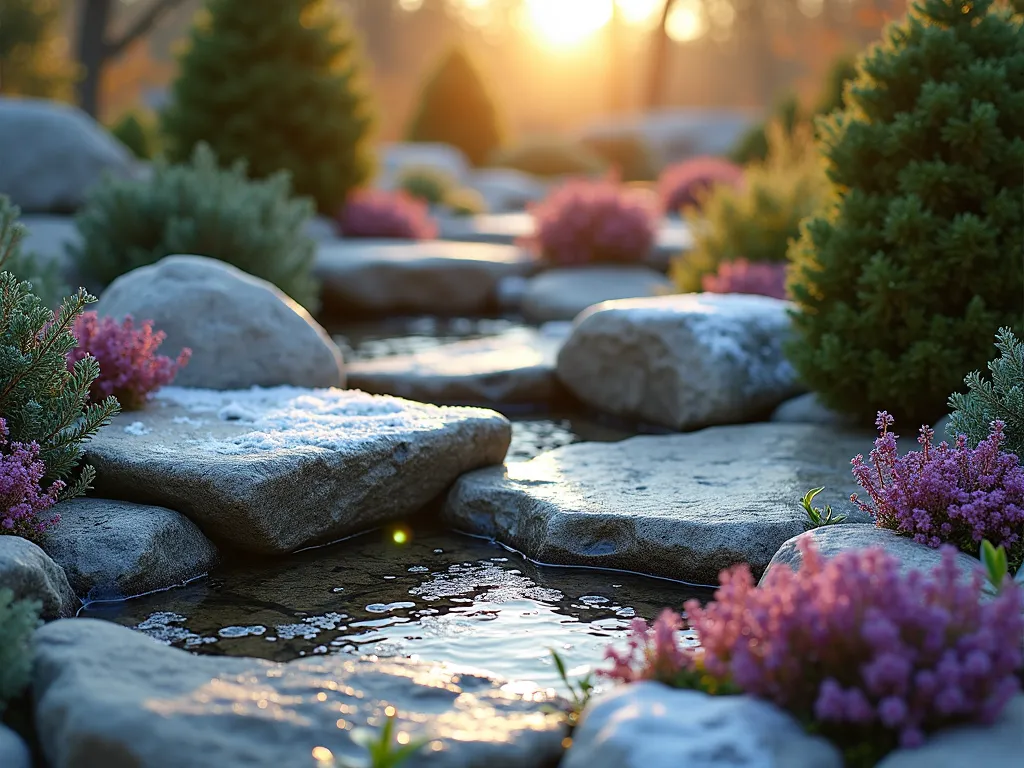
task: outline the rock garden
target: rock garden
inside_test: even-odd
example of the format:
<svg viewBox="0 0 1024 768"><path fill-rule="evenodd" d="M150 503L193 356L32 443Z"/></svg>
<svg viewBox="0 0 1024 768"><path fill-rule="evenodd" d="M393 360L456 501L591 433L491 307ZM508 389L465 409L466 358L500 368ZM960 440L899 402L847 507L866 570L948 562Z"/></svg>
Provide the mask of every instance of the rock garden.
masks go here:
<svg viewBox="0 0 1024 768"><path fill-rule="evenodd" d="M242 0L208 0L206 20L195 24L160 121L161 151L143 159L81 110L49 99L0 97L0 765L4 768L477 768L874 768L1009 766L1024 760L1024 19L1014 2L922 0L858 58L827 109L757 128L733 159L700 156L667 165L646 185L594 170L577 147L506 146L495 105L473 60L458 48L443 55L410 119L409 142L377 146L355 31L325 2L286 0L256 35L254 7ZM266 90L264 64L295 84Z"/></svg>

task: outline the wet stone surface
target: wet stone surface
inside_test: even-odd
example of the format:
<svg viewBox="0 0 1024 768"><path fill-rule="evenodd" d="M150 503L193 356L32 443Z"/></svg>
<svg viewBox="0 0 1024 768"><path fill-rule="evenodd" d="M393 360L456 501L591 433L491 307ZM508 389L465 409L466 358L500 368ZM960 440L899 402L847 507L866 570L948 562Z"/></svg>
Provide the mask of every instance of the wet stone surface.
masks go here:
<svg viewBox="0 0 1024 768"><path fill-rule="evenodd" d="M120 603L91 603L81 616L107 619L138 630L174 646L204 654L246 656L281 661L324 654L399 656L453 663L546 687L561 687L547 649L558 648L571 668L603 666L603 653L609 642L622 641L634 616L652 620L665 606L679 607L690 597L709 597L707 592L674 582L650 579L619 572L538 566L497 545L458 535L414 531L399 525L326 548L310 550L274 564L222 566L207 579L181 588Z"/></svg>

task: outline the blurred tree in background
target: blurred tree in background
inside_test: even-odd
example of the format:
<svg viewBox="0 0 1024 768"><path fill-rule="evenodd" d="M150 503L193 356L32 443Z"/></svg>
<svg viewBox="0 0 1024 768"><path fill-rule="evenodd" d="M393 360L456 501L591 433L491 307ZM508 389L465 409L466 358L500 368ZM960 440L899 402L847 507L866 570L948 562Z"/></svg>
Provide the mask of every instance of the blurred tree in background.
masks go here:
<svg viewBox="0 0 1024 768"><path fill-rule="evenodd" d="M180 73L172 88L172 99L164 115L166 151L171 161L188 159L197 143L207 142L224 165L246 159L252 177L263 178L282 170L290 171L296 194L314 197L320 212L333 215L351 190L368 180L372 170L370 139L372 107L353 30L327 0L276 0L272 3L249 0L210 0L205 11L193 28L189 47L180 60Z"/></svg>
<svg viewBox="0 0 1024 768"><path fill-rule="evenodd" d="M58 0L1 0L0 5L0 94L70 100L75 76L75 68L68 59L65 39L59 34L60 8Z"/></svg>

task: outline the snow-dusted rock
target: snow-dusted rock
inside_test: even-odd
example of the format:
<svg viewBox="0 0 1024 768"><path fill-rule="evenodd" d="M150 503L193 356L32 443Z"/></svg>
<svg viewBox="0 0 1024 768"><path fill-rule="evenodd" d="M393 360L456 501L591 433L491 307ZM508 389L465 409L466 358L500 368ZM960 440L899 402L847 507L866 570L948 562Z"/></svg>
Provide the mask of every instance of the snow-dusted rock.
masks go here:
<svg viewBox="0 0 1024 768"><path fill-rule="evenodd" d="M527 275L536 268L533 260L523 249L507 246L439 241L420 242L385 240L352 240L320 245L317 255L316 272L323 285L323 303L326 312L339 315L357 315L432 314L441 315L480 314L498 305L498 285L505 277Z"/></svg>
<svg viewBox="0 0 1024 768"><path fill-rule="evenodd" d="M510 442L510 425L504 417L483 409L437 407L353 391L280 388L222 392L168 387L160 391L146 410L123 414L86 445L87 459L98 471L97 491L103 496L168 507L189 516L212 541L258 553L282 553L369 529L414 512L442 492L464 471L502 462Z"/></svg>
<svg viewBox="0 0 1024 768"><path fill-rule="evenodd" d="M316 215L307 221L303 229L306 236L318 242L327 242L337 240L340 236L335 221L322 215Z"/></svg>
<svg viewBox="0 0 1024 768"><path fill-rule="evenodd" d="M824 739L808 735L797 721L771 704L746 696L713 696L697 691L672 689L659 683L641 682L616 689L596 699L586 710L560 768L843 768L843 759L839 751Z"/></svg>
<svg viewBox="0 0 1024 768"><path fill-rule="evenodd" d="M413 354L379 358L350 364L348 370L349 385L353 388L377 394L387 394L424 402L455 404L544 404L555 400L564 392L555 375L555 361L558 350L568 334L567 324L552 324L541 330L522 328L497 336L443 345Z"/></svg>
<svg viewBox="0 0 1024 768"><path fill-rule="evenodd" d="M546 271L531 279L522 299L522 313L529 322L565 321L572 320L589 307L610 300L655 296L673 291L671 282L664 276L645 266L612 266L597 265L584 267L557 269Z"/></svg>
<svg viewBox="0 0 1024 768"><path fill-rule="evenodd" d="M1010 766L1019 764L1024 756L1024 694L1018 693L1010 702L998 720L992 726L968 726L953 728L931 735L923 746L913 749L898 749L877 764L877 768L963 768L967 766Z"/></svg>
<svg viewBox="0 0 1024 768"><path fill-rule="evenodd" d="M775 409L770 418L771 422L784 423L798 423L817 424L826 426L851 427L855 424L854 420L829 408L822 403L816 393L808 392L786 400Z"/></svg>
<svg viewBox="0 0 1024 768"><path fill-rule="evenodd" d="M72 587L80 597L95 599L126 598L177 585L207 573L217 560L217 550L188 518L170 509L96 498L79 498L57 504L51 512L60 516L60 521L42 543L43 548L64 570Z"/></svg>
<svg viewBox="0 0 1024 768"><path fill-rule="evenodd" d="M528 204L542 199L547 193L547 185L535 177L515 169L503 168L485 168L470 172L466 180L466 186L479 192L486 202L488 211L495 213L522 211Z"/></svg>
<svg viewBox="0 0 1024 768"><path fill-rule="evenodd" d="M33 764L31 753L28 746L20 736L12 730L0 723L0 765L4 768L32 768Z"/></svg>
<svg viewBox="0 0 1024 768"><path fill-rule="evenodd" d="M95 308L99 314L121 318L129 313L138 321L153 319L155 327L168 335L160 351L174 357L182 347L192 348L190 364L177 374L177 385L220 389L286 385L310 387L344 386L343 363L339 349L308 312L271 284L216 259L198 256L168 256L155 264L139 268L119 277L104 292Z"/></svg>
<svg viewBox="0 0 1024 768"><path fill-rule="evenodd" d="M747 561L755 573L762 571L782 544L803 530L806 517L799 503L807 489L824 484L828 492L819 498L859 523L871 520L847 500L857 487L849 468L850 457L869 449L871 437L804 425L756 424L713 428L689 434L635 437L619 443L580 443L551 450L530 461L480 470L459 478L446 500L444 516L450 527L495 539L540 562L617 568L704 584L715 584L721 568Z"/></svg>
<svg viewBox="0 0 1024 768"><path fill-rule="evenodd" d="M36 723L43 753L50 768L227 768L287 768L315 765L314 756L328 752L345 765L366 755L352 740L352 728L378 729L389 706L397 710L395 732L432 740L423 757L408 764L447 768L532 768L557 762L565 732L564 718L551 704L559 702L544 692L520 694L500 681L467 670L403 659L359 659L343 654L317 656L284 664L248 658L198 656L166 646L136 632L105 621L78 619L51 623L37 632L33 687Z"/></svg>
<svg viewBox="0 0 1024 768"><path fill-rule="evenodd" d="M694 238L688 223L677 217L665 217L662 222L657 233L654 247L648 259L648 265L661 272L667 272L671 265L672 260L684 254L692 249L694 244Z"/></svg>
<svg viewBox="0 0 1024 768"><path fill-rule="evenodd" d="M503 245L513 245L534 232L534 223L532 215L525 212L507 212L505 213L489 213L472 216L446 216L439 219L439 237L445 240Z"/></svg>
<svg viewBox="0 0 1024 768"><path fill-rule="evenodd" d="M95 121L79 109L63 104L44 100L0 97L0 194L5 194L26 213L69 213L81 207L90 188L106 174L117 176L133 176L139 171L129 151Z"/></svg>
<svg viewBox="0 0 1024 768"><path fill-rule="evenodd" d="M781 350L790 333L789 302L761 296L702 294L684 294L655 298L615 301L596 306L577 318L574 331L559 354L557 370L559 377L578 398L600 410L680 430L704 426L742 422L766 412L800 390L795 372Z"/></svg>
<svg viewBox="0 0 1024 768"><path fill-rule="evenodd" d="M15 600L30 599L39 601L42 605L42 618L47 619L74 616L80 606L80 602L69 584L64 571L37 545L22 538L9 535L0 535L0 587L12 590Z"/></svg>
<svg viewBox="0 0 1024 768"><path fill-rule="evenodd" d="M397 188L404 172L413 168L427 168L441 171L447 174L458 184L463 184L469 172L469 163L464 153L456 147L442 143L392 143L382 147L380 154L380 170L376 182L380 188L391 190Z"/></svg>
<svg viewBox="0 0 1024 768"><path fill-rule="evenodd" d="M773 557L762 578L762 582L774 568L785 566L798 571L802 561L802 556L797 547L802 540L809 538L813 540L818 551L827 559L844 552L873 547L880 548L899 559L902 572L912 571L930 572L941 563L942 556L939 550L915 542L890 530L854 523L829 525L803 533L785 542ZM965 578L969 578L979 566L976 559L964 553L957 553L957 564Z"/></svg>

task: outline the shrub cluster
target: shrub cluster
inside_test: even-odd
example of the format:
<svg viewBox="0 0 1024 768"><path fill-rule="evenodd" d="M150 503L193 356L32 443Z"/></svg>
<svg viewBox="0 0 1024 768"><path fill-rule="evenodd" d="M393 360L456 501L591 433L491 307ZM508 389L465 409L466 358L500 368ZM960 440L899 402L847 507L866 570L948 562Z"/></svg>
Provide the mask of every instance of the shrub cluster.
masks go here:
<svg viewBox="0 0 1024 768"><path fill-rule="evenodd" d="M34 631L40 623L41 604L37 601L29 600L14 600L14 594L8 587L0 588L0 716L1 718L8 702L20 695L29 682L32 666L31 638Z"/></svg>
<svg viewBox="0 0 1024 768"><path fill-rule="evenodd" d="M658 216L655 207L642 191L624 187L611 180L578 180L568 181L539 203L530 207L535 223L535 233L525 241L543 260L556 265L569 266L597 263L636 263L646 259L654 243Z"/></svg>
<svg viewBox="0 0 1024 768"><path fill-rule="evenodd" d="M961 434L965 434L970 445L976 446L988 436L992 422L998 420L1004 423L1004 449L1016 455L1024 463L1024 347L1009 327L998 330L996 345L1001 355L988 364L992 381L984 380L978 372L973 372L966 377L967 393L953 393L947 404L952 411L948 431L954 439Z"/></svg>
<svg viewBox="0 0 1024 768"><path fill-rule="evenodd" d="M957 390L965 375L984 366L989 342L999 327L1019 327L1024 280L1021 244L1024 240L1024 98L1024 19L990 0L919 0L904 21L888 27L884 41L859 60L859 77L847 92L847 108L826 122L822 141L836 200L807 223L793 254L790 290L798 306L789 355L799 374L825 405L865 421L884 407L911 424L930 423L942 414L950 392Z"/></svg>
<svg viewBox="0 0 1024 768"><path fill-rule="evenodd" d="M845 749L849 766L870 765L896 746L912 747L921 744L926 734L954 724L993 721L1020 686L1015 671L1021 666L1024 594L1010 581L993 600L983 602L980 568L969 582L963 579L950 546L943 551L941 564L930 573L901 574L901 560L877 548L847 552L825 560L808 538L798 544L803 559L799 574L784 566L772 569L758 588L746 564L724 571L714 600L705 607L692 600L684 606L700 647L680 645L678 617L662 617L651 632L641 621L627 652L608 651L614 665L609 675L621 680L651 679L705 689L717 683L774 702Z"/></svg>
<svg viewBox="0 0 1024 768"><path fill-rule="evenodd" d="M130 111L121 116L110 128L111 134L128 148L138 159L149 160L157 156L160 150L160 136L157 121L153 116L135 111Z"/></svg>
<svg viewBox="0 0 1024 768"><path fill-rule="evenodd" d="M399 188L410 196L423 201L429 206L443 208L455 215L472 215L485 212L486 204L481 195L473 189L460 187L457 181L450 175L439 169L413 166L405 169L399 179Z"/></svg>
<svg viewBox="0 0 1024 768"><path fill-rule="evenodd" d="M426 204L404 192L388 192L377 190L361 190L352 194L338 215L338 227L345 238L377 238L423 240L436 238L437 225L430 215Z"/></svg>
<svg viewBox="0 0 1024 768"><path fill-rule="evenodd" d="M879 526L913 537L915 541L933 547L950 542L963 551L976 556L984 539L1006 548L1011 566L1015 571L1024 560L1024 467L1020 466L1017 456L1000 450L1003 441L1002 422L994 422L989 436L973 449L968 446L966 435L960 435L953 447L944 442L933 446L934 431L923 426L918 441L923 449L899 456L896 435L889 430L894 419L884 411L878 414L876 423L881 433L867 463L860 454L853 459L853 473L869 498L869 503L860 501L856 495L851 498L863 510L871 514Z"/></svg>
<svg viewBox="0 0 1024 768"><path fill-rule="evenodd" d="M659 179L659 191L664 211L668 213L681 213L692 208L700 209L709 193L717 187L722 186L735 190L742 186L744 174L743 168L727 160L718 157L702 156L693 158L671 166L663 171Z"/></svg>
<svg viewBox="0 0 1024 768"><path fill-rule="evenodd" d="M290 198L290 178L284 172L259 181L247 179L245 163L239 162L229 170L220 169L210 148L199 144L188 164L170 165L158 159L148 180L110 179L96 186L76 220L83 242L72 250L83 270L105 285L125 273L173 254L195 254L219 259L278 286L281 290L311 311L316 309L318 288L311 274L316 245L303 231L314 209L308 200Z"/></svg>
<svg viewBox="0 0 1024 768"><path fill-rule="evenodd" d="M72 329L79 345L70 351L67 358L69 369L89 355L99 362L100 375L92 384L89 397L95 402L114 395L124 410L135 410L143 407L152 393L163 386L171 383L179 370L186 365L191 355L190 348L184 348L175 360L156 352L166 337L164 331L154 331L152 320L147 320L136 327L130 314L120 323L110 317L99 318L96 312L88 311L79 316Z"/></svg>
<svg viewBox="0 0 1024 768"><path fill-rule="evenodd" d="M603 136L594 135L582 139L580 144L603 161L608 168L625 183L655 181L658 175L655 157L649 145L642 136L634 134L616 134Z"/></svg>
<svg viewBox="0 0 1024 768"><path fill-rule="evenodd" d="M606 172L607 164L601 156L579 143L557 137L548 137L541 136L528 139L519 144L500 151L492 159L493 165L518 170L531 175L543 178L570 176L594 176Z"/></svg>
<svg viewBox="0 0 1024 768"><path fill-rule="evenodd" d="M782 263L759 262L753 263L743 259L720 264L717 273L702 275L702 289L707 292L749 294L762 295L782 299L786 298L786 265Z"/></svg>

